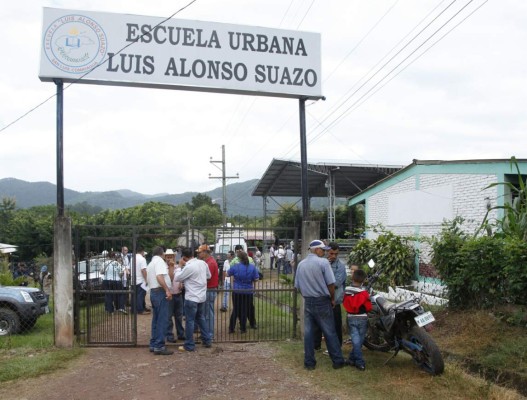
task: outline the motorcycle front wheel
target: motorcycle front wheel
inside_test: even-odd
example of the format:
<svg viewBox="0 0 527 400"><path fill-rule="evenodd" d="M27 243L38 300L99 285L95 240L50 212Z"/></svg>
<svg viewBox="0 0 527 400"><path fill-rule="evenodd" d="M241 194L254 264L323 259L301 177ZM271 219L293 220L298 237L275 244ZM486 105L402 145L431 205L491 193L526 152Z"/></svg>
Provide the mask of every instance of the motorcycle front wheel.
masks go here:
<svg viewBox="0 0 527 400"><path fill-rule="evenodd" d="M370 350L377 351L388 352L391 347L389 343L385 340L384 332L379 328L380 319L380 315L377 311L372 311L368 313L368 328L363 345Z"/></svg>
<svg viewBox="0 0 527 400"><path fill-rule="evenodd" d="M405 346L405 351L410 354L418 366L431 375L439 375L443 373L444 369L444 362L442 356L438 347L432 338L428 335L424 329L414 325L407 333L405 339L413 345L412 348Z"/></svg>

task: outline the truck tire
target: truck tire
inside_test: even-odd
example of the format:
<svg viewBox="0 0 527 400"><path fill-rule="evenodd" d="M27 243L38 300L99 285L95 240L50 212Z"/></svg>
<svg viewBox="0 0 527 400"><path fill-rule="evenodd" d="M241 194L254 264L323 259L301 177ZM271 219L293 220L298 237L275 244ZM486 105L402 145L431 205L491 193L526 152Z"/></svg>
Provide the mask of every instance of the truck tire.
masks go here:
<svg viewBox="0 0 527 400"><path fill-rule="evenodd" d="M8 308L0 308L0 336L15 334L20 332L20 321L19 317L16 312Z"/></svg>

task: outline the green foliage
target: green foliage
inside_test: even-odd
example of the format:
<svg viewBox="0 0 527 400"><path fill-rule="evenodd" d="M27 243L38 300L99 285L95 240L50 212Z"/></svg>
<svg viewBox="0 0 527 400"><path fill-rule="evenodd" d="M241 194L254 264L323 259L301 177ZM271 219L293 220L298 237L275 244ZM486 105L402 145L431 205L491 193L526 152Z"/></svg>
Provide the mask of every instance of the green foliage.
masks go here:
<svg viewBox="0 0 527 400"><path fill-rule="evenodd" d="M355 264L364 267L371 258L376 262L376 268L383 268L383 273L378 281L380 286L385 287L390 286L394 287L409 284L414 275L415 261L415 257L416 253L410 238L402 237L388 231L383 231L376 240L363 239L358 242L350 253L348 260L350 264Z"/></svg>
<svg viewBox="0 0 527 400"><path fill-rule="evenodd" d="M510 162L511 168L515 167L517 174L517 184L510 182L500 182L491 184L486 189L501 185L510 191L512 199L512 203L506 203L502 206L490 207L479 230L484 228L491 232L493 223L487 219L491 210L504 209L504 218L496 220L495 224L498 231L498 235L502 235L508 237L514 237L527 242L527 180L524 180L519 168L516 158L512 157Z"/></svg>
<svg viewBox="0 0 527 400"><path fill-rule="evenodd" d="M457 219L450 223L445 223L441 234L431 242L433 251L432 262L439 272L442 279L448 287L449 299L449 305L454 308L485 308L508 303L527 304L527 243L516 236L505 236L501 235L477 237L470 237L463 232L460 227L461 220Z"/></svg>
<svg viewBox="0 0 527 400"><path fill-rule="evenodd" d="M294 204L283 204L281 209L278 213L278 215L275 220L274 226L279 227L287 227L289 228L296 227L294 228L301 227L302 223L302 217L300 209ZM275 229L275 234L280 238L291 238L292 232L288 230Z"/></svg>

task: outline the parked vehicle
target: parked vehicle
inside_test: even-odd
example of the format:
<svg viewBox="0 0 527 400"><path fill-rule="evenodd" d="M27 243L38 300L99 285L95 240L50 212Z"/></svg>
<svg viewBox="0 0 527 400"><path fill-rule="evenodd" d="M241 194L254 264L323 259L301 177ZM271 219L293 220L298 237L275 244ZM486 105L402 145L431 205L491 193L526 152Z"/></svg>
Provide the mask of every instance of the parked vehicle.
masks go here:
<svg viewBox="0 0 527 400"><path fill-rule="evenodd" d="M244 251L247 251L247 244L245 238L245 232L243 228L231 227L229 223L227 226L216 230L216 242L214 246L214 257L216 258L217 262L223 264L223 263L227 257L227 253L231 250L235 251L234 250L236 245L241 245Z"/></svg>
<svg viewBox="0 0 527 400"><path fill-rule="evenodd" d="M38 318L45 313L49 313L48 300L44 292L37 288L18 286L4 286L0 285L0 336L15 334L29 330L34 326Z"/></svg>
<svg viewBox="0 0 527 400"><path fill-rule="evenodd" d="M370 294L373 309L368 315L368 330L364 343L365 347L371 350L387 352L394 351L393 355L385 362L387 362L397 355L401 349L410 355L418 366L431 375L438 375L444 372L444 362L440 350L434 341L428 334L426 330L435 319L430 311L426 312L416 298L397 303L393 303L373 291L372 286L381 274L383 269L377 268L376 272L368 277L368 284L367 288Z"/></svg>
<svg viewBox="0 0 527 400"><path fill-rule="evenodd" d="M104 256L96 256L79 262L77 271L76 271L80 289L83 290L98 290L102 289L102 284L103 276L102 272L104 261L108 259Z"/></svg>

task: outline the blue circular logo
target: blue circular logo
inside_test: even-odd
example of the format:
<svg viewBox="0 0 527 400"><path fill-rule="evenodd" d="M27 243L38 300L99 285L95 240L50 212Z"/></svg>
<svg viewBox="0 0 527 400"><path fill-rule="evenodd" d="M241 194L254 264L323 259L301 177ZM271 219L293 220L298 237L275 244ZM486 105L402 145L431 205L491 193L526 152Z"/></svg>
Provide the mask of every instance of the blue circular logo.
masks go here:
<svg viewBox="0 0 527 400"><path fill-rule="evenodd" d="M81 15L73 15L62 16L49 25L45 33L44 40L44 51L49 61L58 69L62 71L74 74L83 74L89 72L103 61L107 51L107 38L105 33L101 26L91 18Z"/></svg>

